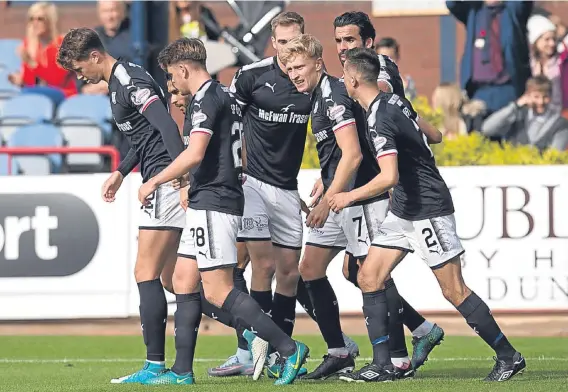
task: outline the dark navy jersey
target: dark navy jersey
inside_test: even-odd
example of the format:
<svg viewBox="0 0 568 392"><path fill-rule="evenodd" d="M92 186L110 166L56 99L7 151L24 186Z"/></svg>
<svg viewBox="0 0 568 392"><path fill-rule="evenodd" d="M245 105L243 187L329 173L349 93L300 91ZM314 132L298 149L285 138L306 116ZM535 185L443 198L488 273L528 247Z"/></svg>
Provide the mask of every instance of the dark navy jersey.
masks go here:
<svg viewBox="0 0 568 392"><path fill-rule="evenodd" d="M393 214L403 219L415 221L448 215L455 211L449 189L438 171L433 154L428 145L426 138L413 118L413 114L397 94L380 93L371 104L367 114L368 130L368 141L374 152L377 159L387 155L398 154L399 183L394 187L391 203L391 210Z"/></svg>
<svg viewBox="0 0 568 392"><path fill-rule="evenodd" d="M308 94L300 93L279 66L275 56L243 67L237 72L232 82L231 89L244 111L244 137L247 154L247 165L245 172L262 181L280 188L292 190L297 189L297 178L302 160L311 104Z"/></svg>
<svg viewBox="0 0 568 392"><path fill-rule="evenodd" d="M404 86L397 64L389 57L384 55L378 55L379 60L381 65L380 73L378 77L378 81L383 81L387 83L391 86L392 93L396 94L400 97L405 97Z"/></svg>
<svg viewBox="0 0 568 392"><path fill-rule="evenodd" d="M168 151L164 138L168 137L171 144L180 144L176 150L177 155L182 151L182 145L177 128L158 129L151 124L153 119L149 118L148 109L153 105L163 105L162 112L167 114L168 103L162 90L146 70L139 66L131 63L117 61L112 69L109 86L112 114L118 128L127 138L131 146L135 151L141 166L141 172L144 183L170 164L174 158ZM165 136L163 132L174 134ZM169 121L174 122L168 114ZM153 121L154 125L160 121Z"/></svg>
<svg viewBox="0 0 568 392"><path fill-rule="evenodd" d="M241 109L228 88L213 80L210 80L203 84L193 97L187 111L186 122L190 120L191 126L190 134L197 132L205 133L211 136L202 162L192 170L192 180L189 193L189 203L192 209L214 211L241 216L243 212L244 200L242 185L241 134L243 128Z"/></svg>
<svg viewBox="0 0 568 392"><path fill-rule="evenodd" d="M379 173L379 167L366 141L366 119L364 110L348 96L343 80L324 74L312 95L312 131L316 140L316 146L320 163L322 181L326 192L332 182L342 154L335 137L335 132L340 132L343 127L350 125L355 125L357 130L363 158L361 163L346 191L365 185ZM381 196L381 198L388 199L388 192ZM370 201L366 200L357 204L363 204ZM372 198L375 200L380 198Z"/></svg>

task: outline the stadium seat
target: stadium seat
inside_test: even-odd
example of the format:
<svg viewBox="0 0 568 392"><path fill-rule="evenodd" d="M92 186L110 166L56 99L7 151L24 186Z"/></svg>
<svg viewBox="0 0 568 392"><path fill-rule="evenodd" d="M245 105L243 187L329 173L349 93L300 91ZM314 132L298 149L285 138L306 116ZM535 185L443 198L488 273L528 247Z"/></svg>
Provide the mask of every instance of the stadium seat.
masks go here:
<svg viewBox="0 0 568 392"><path fill-rule="evenodd" d="M56 114L56 119L59 123L74 122L79 119L84 122L88 121L97 125L103 130L106 141L110 140L112 129L111 123L112 115L109 99L106 95L86 95L80 94L71 97L63 102L59 107Z"/></svg>
<svg viewBox="0 0 568 392"><path fill-rule="evenodd" d="M49 124L35 124L24 126L17 128L8 141L8 147L59 147L63 146L63 138L61 133L56 126ZM46 155L21 155L14 158L19 168L20 173L27 175L46 175L52 173L60 173L62 166L62 158L61 154L50 154Z"/></svg>
<svg viewBox="0 0 568 392"><path fill-rule="evenodd" d="M25 95L19 95L11 98L4 103L0 117L0 136L4 142L10 139L11 134L19 127L23 125L45 122L49 122L53 119L54 105L50 99L42 95L30 94Z"/></svg>
<svg viewBox="0 0 568 392"><path fill-rule="evenodd" d="M19 71L21 66L21 60L16 51L18 47L22 42L21 40L17 39L0 39L0 71L6 71L9 73Z"/></svg>
<svg viewBox="0 0 568 392"><path fill-rule="evenodd" d="M62 90L58 88L47 86L29 86L21 88L21 94L33 94L42 95L50 99L53 103L55 107L65 100L65 96Z"/></svg>
<svg viewBox="0 0 568 392"><path fill-rule="evenodd" d="M16 160L14 159L12 160L11 165L11 170L8 170L10 165L9 164L9 156L6 154L0 154L0 176L10 175L14 175L18 174L19 170L19 168Z"/></svg>
<svg viewBox="0 0 568 392"><path fill-rule="evenodd" d="M57 110L56 116L56 120L69 147L98 147L104 145L106 141L110 141L111 128L109 120L112 116L109 101L107 96L99 95L76 95L64 101ZM103 164L103 157L98 154L69 154L67 157L67 163L71 171L83 171L85 170L96 171L101 169Z"/></svg>
<svg viewBox="0 0 568 392"><path fill-rule="evenodd" d="M9 73L0 69L0 117L2 114L2 109L6 101L19 93L20 89L9 82L8 77Z"/></svg>

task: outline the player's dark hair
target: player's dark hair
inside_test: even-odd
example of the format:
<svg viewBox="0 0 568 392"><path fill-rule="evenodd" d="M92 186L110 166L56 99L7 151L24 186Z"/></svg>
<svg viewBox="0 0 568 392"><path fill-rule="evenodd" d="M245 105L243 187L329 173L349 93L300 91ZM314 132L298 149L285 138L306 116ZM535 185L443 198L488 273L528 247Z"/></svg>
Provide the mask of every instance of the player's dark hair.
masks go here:
<svg viewBox="0 0 568 392"><path fill-rule="evenodd" d="M343 27L350 25L354 25L358 27L360 36L363 42L370 38L374 41L376 34L375 28L371 22L369 17L366 13L358 11L350 11L343 14L335 18L334 23L334 28Z"/></svg>
<svg viewBox="0 0 568 392"><path fill-rule="evenodd" d="M382 37L378 42L375 47L376 50L379 50L381 48L386 48L393 49L397 57L399 56L399 52L400 48L399 43L394 38L390 37Z"/></svg>
<svg viewBox="0 0 568 392"><path fill-rule="evenodd" d="M169 66L182 62L188 62L193 63L201 67L206 68L206 63L207 55L205 47L201 40L194 38L185 38L185 37L176 40L164 48L158 55L158 63L164 70Z"/></svg>
<svg viewBox="0 0 568 392"><path fill-rule="evenodd" d="M295 24L300 27L300 31L303 35L305 27L305 23L304 19L301 15L296 12L292 11L288 11L280 13L271 20L271 28L272 36L274 36L275 31L276 27L281 26L289 26Z"/></svg>
<svg viewBox="0 0 568 392"><path fill-rule="evenodd" d="M57 61L61 67L68 70L72 70L72 64L76 61L83 61L88 59L92 51L96 50L102 53L106 52L98 34L94 30L87 28L79 28L75 29L71 29L65 36L59 49L57 57Z"/></svg>
<svg viewBox="0 0 568 392"><path fill-rule="evenodd" d="M367 48L354 48L346 51L346 67L353 68L360 74L364 82L371 84L376 84L381 68L380 60L373 49Z"/></svg>

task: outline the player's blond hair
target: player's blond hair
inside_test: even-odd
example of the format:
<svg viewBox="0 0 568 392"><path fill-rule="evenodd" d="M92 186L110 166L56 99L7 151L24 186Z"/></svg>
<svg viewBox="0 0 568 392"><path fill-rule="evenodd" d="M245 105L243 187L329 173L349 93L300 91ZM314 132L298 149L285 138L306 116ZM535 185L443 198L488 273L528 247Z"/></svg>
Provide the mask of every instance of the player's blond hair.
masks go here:
<svg viewBox="0 0 568 392"><path fill-rule="evenodd" d="M299 55L304 55L310 58L315 59L322 58L323 54L323 47L319 40L314 36L310 34L301 34L288 42L279 55L280 60L285 64L292 59Z"/></svg>

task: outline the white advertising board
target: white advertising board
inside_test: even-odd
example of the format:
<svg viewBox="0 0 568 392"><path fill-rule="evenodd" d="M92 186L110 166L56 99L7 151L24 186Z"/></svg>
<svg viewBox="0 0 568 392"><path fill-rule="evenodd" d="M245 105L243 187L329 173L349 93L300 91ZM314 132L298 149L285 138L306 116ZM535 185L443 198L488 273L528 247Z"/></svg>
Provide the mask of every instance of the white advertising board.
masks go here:
<svg viewBox="0 0 568 392"><path fill-rule="evenodd" d="M44 319L98 317L120 317L126 314L131 270L127 263L129 252L127 245L129 231L127 208L128 201L125 197L111 204L105 204L100 198L100 187L106 175L69 175L65 176L34 177L14 176L0 177L0 319Z"/></svg>

